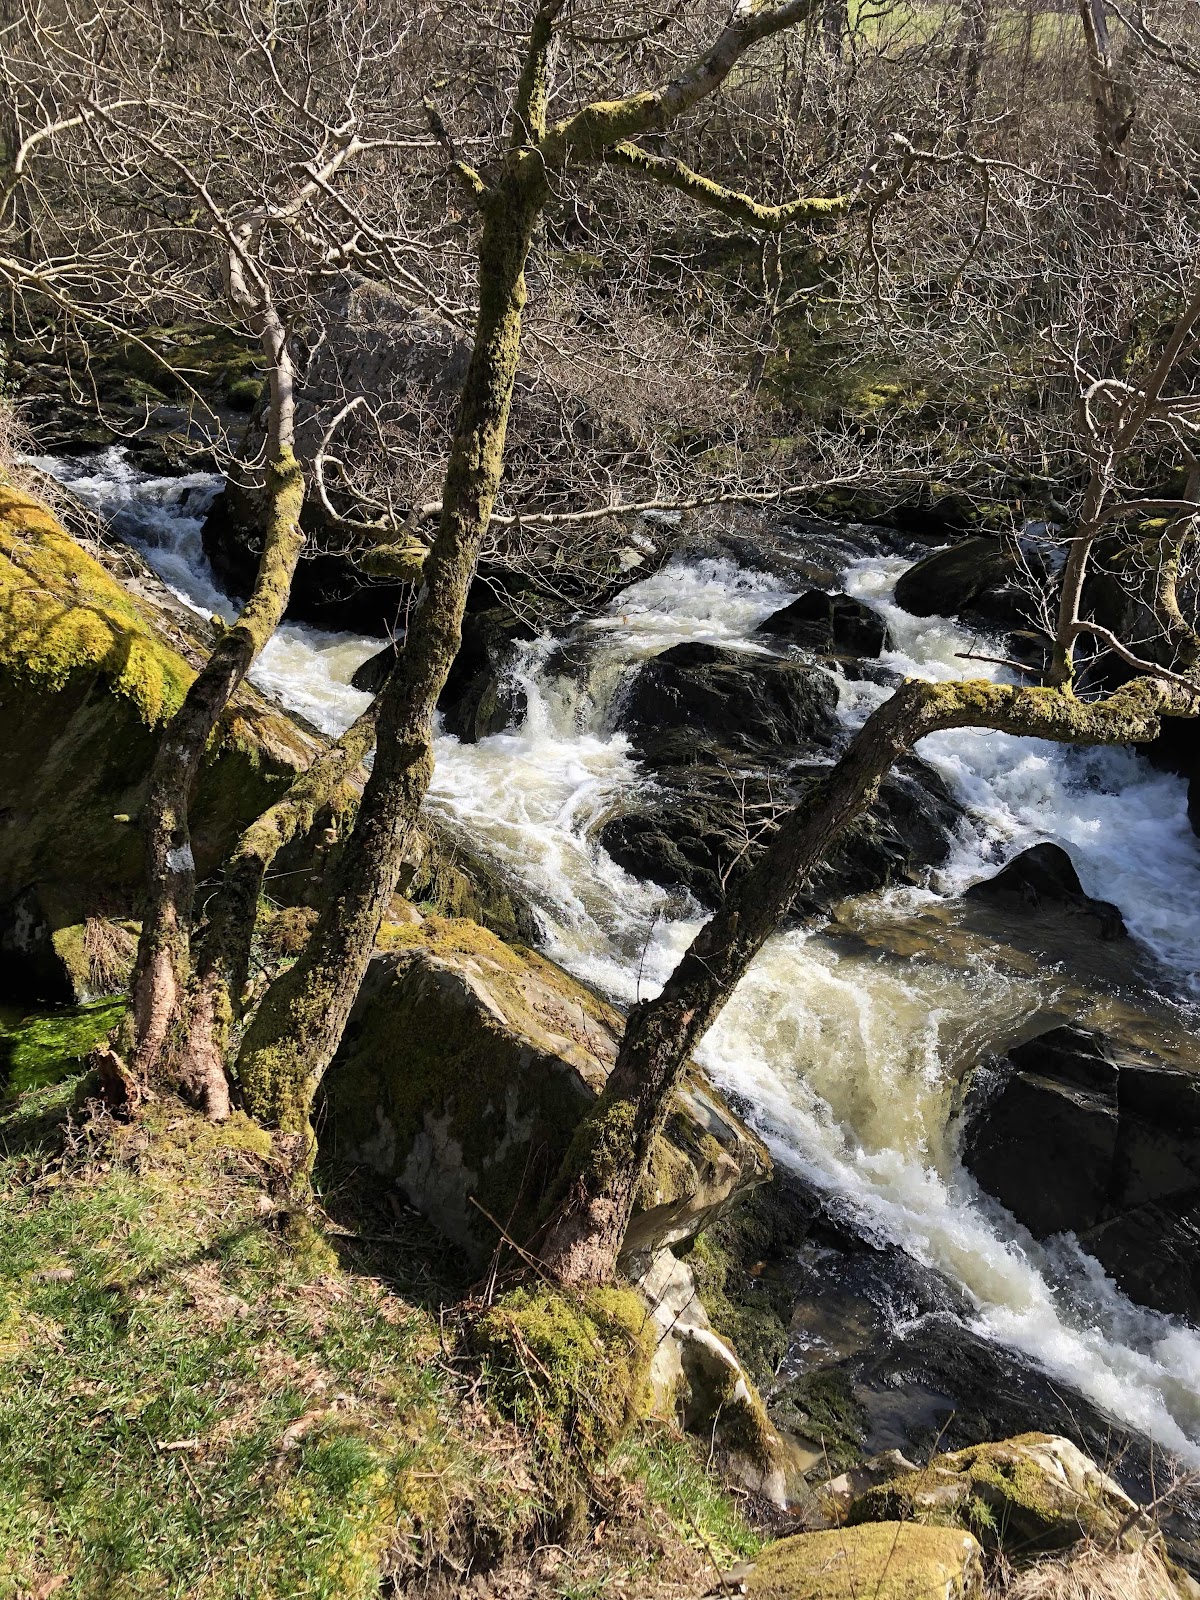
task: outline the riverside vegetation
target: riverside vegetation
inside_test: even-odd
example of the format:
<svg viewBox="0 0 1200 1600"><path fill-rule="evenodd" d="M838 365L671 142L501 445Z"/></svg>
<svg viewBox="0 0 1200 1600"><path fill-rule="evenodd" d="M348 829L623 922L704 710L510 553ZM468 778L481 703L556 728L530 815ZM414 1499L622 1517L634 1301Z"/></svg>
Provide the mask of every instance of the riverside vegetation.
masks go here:
<svg viewBox="0 0 1200 1600"><path fill-rule="evenodd" d="M1198 532L1195 56L1185 3L1135 15L1088 0L1056 16L966 3L959 16L786 1L609 11L577 0L488 5L21 0L1 16L0 257L16 400L0 468L0 1283L0 1595L721 1595L1195 1600L1200 1397L1200 1101L1188 887L1197 876ZM985 835L987 749L1062 776L1058 805L1097 793L1148 846L1098 897L1122 827L1052 814ZM891 982L896 1026L861 1024ZM851 1049L827 993L860 1017Z"/></svg>

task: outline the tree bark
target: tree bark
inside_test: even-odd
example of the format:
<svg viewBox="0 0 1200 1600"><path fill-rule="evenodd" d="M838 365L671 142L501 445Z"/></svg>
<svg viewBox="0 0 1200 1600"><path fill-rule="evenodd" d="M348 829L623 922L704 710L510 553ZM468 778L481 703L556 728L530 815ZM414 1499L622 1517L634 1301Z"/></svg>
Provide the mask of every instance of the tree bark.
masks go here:
<svg viewBox="0 0 1200 1600"><path fill-rule="evenodd" d="M207 918L182 1011L181 1045L175 1074L182 1088L215 1121L228 1116L231 1106L228 1070L233 1038L249 973L252 942L263 885L272 862L286 845L309 832L321 811L352 799L347 786L375 743L378 700L288 788L288 792L244 831L224 869L221 886L207 907Z"/></svg>
<svg viewBox="0 0 1200 1600"><path fill-rule="evenodd" d="M755 956L780 925L801 887L847 827L872 803L887 772L922 736L965 725L1083 745L1140 742L1155 737L1161 714L1200 715L1200 693L1152 679L1139 679L1098 704L1079 701L1067 690L1028 688L980 682L937 684L909 681L867 721L833 769L789 816L751 871L730 891L721 909L701 930L657 998L631 1009L619 1054L605 1089L577 1131L556 1186L551 1216L530 1245L546 1270L563 1285L603 1282L615 1269L636 1195L690 1053L718 1015Z"/></svg>
<svg viewBox="0 0 1200 1600"><path fill-rule="evenodd" d="M315 1091L337 1048L368 961L433 770L432 738L435 708L459 646L466 598L501 478L505 437L519 356L527 255L546 194L544 174L534 151L514 152L499 183L481 199L484 220L479 250L479 313L445 484L439 530L424 567L424 586L390 679L380 698L376 757L353 830L338 868L335 889L300 959L269 991L244 1038L237 1068L244 1103L253 1116L301 1139L311 1158L310 1109Z"/></svg>
<svg viewBox="0 0 1200 1600"><path fill-rule="evenodd" d="M299 520L303 499L303 474L289 444L277 449L267 468L267 513L262 552L253 590L237 621L223 633L164 733L152 768L144 813L146 892L132 991L134 1047L130 1065L135 1076L144 1081L156 1074L188 975L190 926L195 889L195 866L190 841L189 808L198 772L210 739L231 698L283 616L303 541Z"/></svg>

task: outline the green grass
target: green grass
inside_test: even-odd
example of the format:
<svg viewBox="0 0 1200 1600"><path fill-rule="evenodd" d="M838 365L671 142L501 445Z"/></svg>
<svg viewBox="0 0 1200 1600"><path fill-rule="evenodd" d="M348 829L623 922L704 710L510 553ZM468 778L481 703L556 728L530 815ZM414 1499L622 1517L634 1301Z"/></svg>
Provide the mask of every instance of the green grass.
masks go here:
<svg viewBox="0 0 1200 1600"><path fill-rule="evenodd" d="M422 1583L439 1561L529 1564L530 1552L559 1542L537 1434L501 1416L455 1334L454 1308L440 1312L445 1243L393 1205L388 1225L375 1184L356 1215L348 1175L331 1195L341 1262L323 1234L287 1226L270 1194L274 1173L267 1135L239 1115L218 1130L171 1102L155 1102L135 1124L85 1120L89 1081L76 1075L0 1104L0 1600L53 1594L76 1600L348 1600L377 1595L387 1575ZM660 1574L711 1572L711 1563L754 1549L753 1537L691 1443L663 1424L647 1424L590 1475L581 1495L590 1515L543 1594L603 1593L619 1580L652 1597Z"/></svg>
<svg viewBox="0 0 1200 1600"><path fill-rule="evenodd" d="M377 1593L381 1570L425 1556L451 1535L456 1519L517 1530L530 1520L531 1490L495 1451L486 1412L468 1427L460 1416L462 1379L443 1357L436 1321L371 1279L344 1274L324 1248L297 1256L264 1203L263 1135L236 1120L221 1134L178 1112L156 1128L108 1128L102 1138L77 1132L60 1155L47 1154L46 1129L69 1108L75 1085L67 1084L26 1096L0 1126L0 1370L0 1597L9 1600L61 1578L63 1596L311 1597L344 1600Z"/></svg>

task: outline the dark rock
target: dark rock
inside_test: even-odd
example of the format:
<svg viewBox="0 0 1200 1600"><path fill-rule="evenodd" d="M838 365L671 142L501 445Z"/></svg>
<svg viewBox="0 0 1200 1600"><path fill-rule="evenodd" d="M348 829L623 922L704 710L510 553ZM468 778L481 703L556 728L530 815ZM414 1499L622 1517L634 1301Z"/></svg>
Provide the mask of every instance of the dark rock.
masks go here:
<svg viewBox="0 0 1200 1600"><path fill-rule="evenodd" d="M1080 1242L1094 1255L1130 1298L1155 1310L1181 1317L1200 1328L1200 1186L1172 1202L1150 1202L1081 1234Z"/></svg>
<svg viewBox="0 0 1200 1600"><path fill-rule="evenodd" d="M979 1183L1039 1238L1080 1227L1082 1219L1095 1219L1104 1209L1117 1148L1118 1122L1115 1100L1059 1082L1016 1071L1008 1073L976 1126L964 1159Z"/></svg>
<svg viewBox="0 0 1200 1600"><path fill-rule="evenodd" d="M998 1082L987 1072L972 1087L968 1101L968 1140L963 1159L978 1181L1038 1237L1073 1231L1131 1298L1200 1323L1200 1276L1191 1266L1200 1217L1200 1073L1173 1069L1146 1057L1123 1052L1103 1036L1072 1028L1056 1028L1010 1051Z"/></svg>
<svg viewBox="0 0 1200 1600"><path fill-rule="evenodd" d="M654 786L605 823L599 837L604 847L625 870L666 887L685 889L708 907L718 904L727 884L746 872L784 814L828 768L809 764L778 771L722 763L717 752L686 734L674 746L665 738L654 745L657 756L676 749L681 758L678 765L659 765ZM800 911L851 894L869 892L892 882L918 882L926 869L944 861L960 811L936 773L916 758L906 758L888 775L870 812L851 829L816 875Z"/></svg>
<svg viewBox="0 0 1200 1600"><path fill-rule="evenodd" d="M656 742L684 731L720 745L725 751L747 753L769 750L792 755L830 747L836 732L837 689L829 672L809 664L694 642L675 646L641 666L624 696L618 725L630 733L638 753L653 761Z"/></svg>
<svg viewBox="0 0 1200 1600"><path fill-rule="evenodd" d="M886 646L887 627L879 614L853 596L811 588L786 607L770 616L758 626L757 632L803 646L818 653L840 656L877 658Z"/></svg>
<svg viewBox="0 0 1200 1600"><path fill-rule="evenodd" d="M382 689L395 663L397 646L390 642L384 648L361 664L352 675L351 686L357 690L375 695Z"/></svg>
<svg viewBox="0 0 1200 1600"><path fill-rule="evenodd" d="M993 903L1024 914L1035 914L1041 909L1061 910L1095 919L1100 937L1110 939L1126 937L1126 929L1119 909L1113 904L1086 896L1070 855L1058 845L1047 842L1033 846L1022 852L995 875L970 886L964 896L967 900Z"/></svg>
<svg viewBox="0 0 1200 1600"><path fill-rule="evenodd" d="M526 701L525 693L515 682L511 673L517 644L535 637L535 628L502 606L468 613L463 622L461 645L438 703L445 729L468 744L512 726L524 716Z"/></svg>
<svg viewBox="0 0 1200 1600"><path fill-rule="evenodd" d="M991 537L972 537L929 555L903 573L895 588L896 603L916 616L955 616L968 607L979 609L989 591L1003 591L1018 570L1019 560L1016 550L1009 544Z"/></svg>

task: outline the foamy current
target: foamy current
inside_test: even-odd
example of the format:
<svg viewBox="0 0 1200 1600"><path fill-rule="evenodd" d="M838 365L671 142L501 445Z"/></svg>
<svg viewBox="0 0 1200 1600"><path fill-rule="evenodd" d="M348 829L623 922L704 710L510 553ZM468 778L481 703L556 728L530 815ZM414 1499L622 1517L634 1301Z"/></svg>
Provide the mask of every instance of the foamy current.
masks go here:
<svg viewBox="0 0 1200 1600"><path fill-rule="evenodd" d="M958 1160L952 1111L960 1069L1056 997L1062 982L1054 970L1014 975L983 959L954 963L889 960L835 938L792 931L770 942L699 1052L714 1079L745 1102L776 1157L855 1208L864 1228L944 1274L963 1290L974 1331L1018 1351L1193 1465L1200 1465L1200 1335L1186 1325L1134 1306L1068 1238L1038 1244L975 1185ZM595 637L585 673L556 676L550 640L524 646L516 671L529 706L520 727L471 745L440 737L431 806L487 850L522 887L541 915L547 952L623 1002L656 991L700 924L698 908L622 871L594 842L595 828L622 792L646 781L613 723L613 705L632 664L687 639L752 649L754 625L792 598L773 578L717 560L675 564L630 589L588 631ZM964 731L928 738L920 749L968 810L950 859L925 888L880 897L872 914L885 921L953 895L1038 839L1055 839L1070 851L1087 891L1118 903L1130 928L1158 963L1163 988L1194 996L1200 924L1200 847L1187 822L1185 786L1126 750L1075 752L1034 740ZM87 460L38 463L114 523L184 601L204 613L232 614L200 547L200 527L217 479L147 477L113 450ZM347 725L367 703L347 680L381 642L288 623L253 670L254 682L331 733ZM883 661L903 674L938 679L1003 673L962 653L991 653L949 619L916 619L890 598L904 561L882 557L857 561L845 572L845 587L887 617L893 647ZM838 680L846 726L859 724L888 690Z"/></svg>

